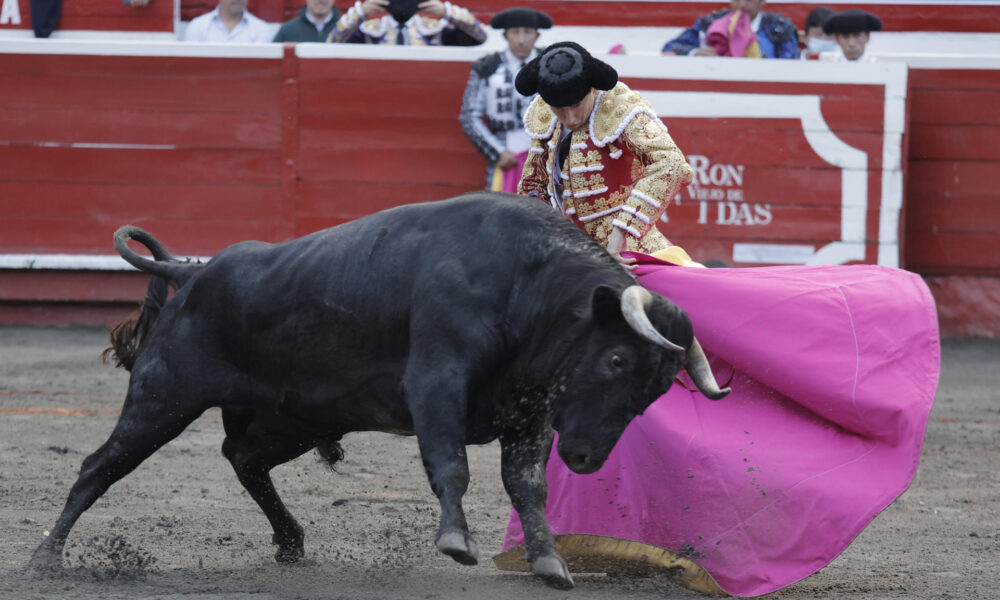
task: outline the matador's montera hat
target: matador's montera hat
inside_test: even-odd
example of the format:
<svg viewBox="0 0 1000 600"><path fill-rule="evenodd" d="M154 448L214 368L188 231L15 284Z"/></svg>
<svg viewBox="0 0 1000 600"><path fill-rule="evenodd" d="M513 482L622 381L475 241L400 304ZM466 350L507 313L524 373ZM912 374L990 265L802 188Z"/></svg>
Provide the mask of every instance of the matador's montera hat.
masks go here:
<svg viewBox="0 0 1000 600"><path fill-rule="evenodd" d="M606 91L612 89L618 81L618 73L608 64L591 56L589 52L577 43L571 42L560 42L549 46L538 56L522 68L515 79L515 86L520 95L529 96L538 93L550 106L559 107L570 106L579 102L594 88Z"/></svg>

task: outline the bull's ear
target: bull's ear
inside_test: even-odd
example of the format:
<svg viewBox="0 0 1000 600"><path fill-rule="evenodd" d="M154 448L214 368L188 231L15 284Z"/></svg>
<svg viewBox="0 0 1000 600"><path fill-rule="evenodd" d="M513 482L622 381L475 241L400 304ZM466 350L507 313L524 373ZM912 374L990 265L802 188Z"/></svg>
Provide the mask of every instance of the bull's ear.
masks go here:
<svg viewBox="0 0 1000 600"><path fill-rule="evenodd" d="M596 323L606 323L615 320L622 320L621 303L621 292L610 286L604 285L599 285L594 290L592 294L591 307L591 314Z"/></svg>

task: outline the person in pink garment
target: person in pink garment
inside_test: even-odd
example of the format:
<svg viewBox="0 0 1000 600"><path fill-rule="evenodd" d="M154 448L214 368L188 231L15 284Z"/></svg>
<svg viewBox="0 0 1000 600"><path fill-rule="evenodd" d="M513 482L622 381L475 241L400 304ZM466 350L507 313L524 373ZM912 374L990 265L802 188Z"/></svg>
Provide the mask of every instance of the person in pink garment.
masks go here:
<svg viewBox="0 0 1000 600"><path fill-rule="evenodd" d="M761 53L759 44L747 13L740 10L736 10L721 17L714 22L709 27L706 33L706 45L712 48L717 56L756 58L761 58Z"/></svg>
<svg viewBox="0 0 1000 600"><path fill-rule="evenodd" d="M704 402L685 375L630 425L598 473L576 475L553 453L547 465L548 496L546 516L565 560L622 557L620 540L636 543L635 559L641 562L662 549L689 558L709 575L719 589L738 597L767 594L812 574L834 560L875 516L905 491L914 476L939 374L940 346L935 303L921 277L904 270L873 265L809 265L743 268L701 268L676 246L654 250L620 252L641 285L673 301L688 313L720 385L732 387L732 394L717 402ZM517 514L512 512L502 554L494 560L502 569L524 540ZM585 538L587 556L574 556L571 543ZM558 106L558 91L540 84L542 100L548 94ZM612 242L606 237L593 236L605 246Z"/></svg>

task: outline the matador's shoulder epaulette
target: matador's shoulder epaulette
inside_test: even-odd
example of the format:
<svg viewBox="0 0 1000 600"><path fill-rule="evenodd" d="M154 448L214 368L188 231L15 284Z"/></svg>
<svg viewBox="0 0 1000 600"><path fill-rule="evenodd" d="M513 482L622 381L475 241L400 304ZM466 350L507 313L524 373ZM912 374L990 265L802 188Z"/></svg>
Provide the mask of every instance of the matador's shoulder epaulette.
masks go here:
<svg viewBox="0 0 1000 600"><path fill-rule="evenodd" d="M617 140L637 115L644 113L656 120L659 120L652 106L637 93L620 81L615 87L601 94L591 120L591 136L593 141L599 148Z"/></svg>
<svg viewBox="0 0 1000 600"><path fill-rule="evenodd" d="M502 52L495 52L482 57L473 63L471 70L477 73L482 78L487 78L493 74L497 69L502 61Z"/></svg>
<svg viewBox="0 0 1000 600"><path fill-rule="evenodd" d="M524 118L525 128L530 137L537 139L547 139L551 137L556 123L556 117L551 108L541 97L540 95L536 95L527 110Z"/></svg>

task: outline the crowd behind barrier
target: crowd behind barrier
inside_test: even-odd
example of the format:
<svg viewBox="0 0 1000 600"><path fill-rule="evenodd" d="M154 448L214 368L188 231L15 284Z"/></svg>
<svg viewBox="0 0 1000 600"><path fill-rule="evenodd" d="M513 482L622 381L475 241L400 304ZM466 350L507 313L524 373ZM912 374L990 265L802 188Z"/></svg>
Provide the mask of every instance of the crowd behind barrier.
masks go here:
<svg viewBox="0 0 1000 600"><path fill-rule="evenodd" d="M885 23L885 30L881 36L897 52L936 50L957 53L975 51L957 44L989 43L990 34L997 34L1000 20L1000 3L993 0L886 0L865 3L812 0L768 0L764 10L782 14L801 28L810 12L821 4L839 11L851 8L861 8L877 14ZM569 27L578 41L591 41L585 35L592 29L628 27L630 42L649 31L656 41L650 39L640 51L654 51L703 16L725 5L725 1L665 0L661 2L604 0L535 0L524 4L548 13L560 27ZM61 3L58 24L51 36L78 39L180 39L189 23L194 19L215 9L218 0L149 0L147 4L98 0L76 0ZM0 37L23 37L32 35L31 0L0 0ZM296 17L304 3L300 0L247 0L247 9L275 30L283 23ZM511 4L494 0L468 0L458 3L484 22ZM356 3L352 0L335 0L335 6L343 13ZM965 41L971 33L988 34L981 42ZM933 33L930 39L918 34ZM35 0L39 2L60 2L56 0ZM940 36L951 32L958 36ZM876 46L876 51L890 51Z"/></svg>

